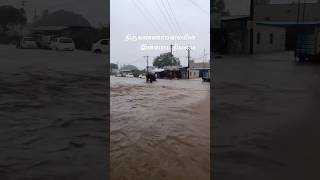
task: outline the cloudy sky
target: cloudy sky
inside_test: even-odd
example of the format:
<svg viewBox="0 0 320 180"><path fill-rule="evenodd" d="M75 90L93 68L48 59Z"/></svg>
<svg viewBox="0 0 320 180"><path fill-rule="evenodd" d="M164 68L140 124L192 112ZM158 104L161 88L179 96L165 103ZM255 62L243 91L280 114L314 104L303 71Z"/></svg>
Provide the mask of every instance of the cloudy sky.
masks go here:
<svg viewBox="0 0 320 180"><path fill-rule="evenodd" d="M249 14L250 4L250 0L225 0L225 2L228 10L229 9L231 13L231 14L242 15L247 15ZM269 1L273 4L282 4L298 2L300 0L271 0ZM301 0L301 2L305 1L307 3L314 3L318 1L316 0Z"/></svg>
<svg viewBox="0 0 320 180"><path fill-rule="evenodd" d="M80 14L84 17L89 20L90 23L94 26L98 26L101 24L106 25L109 20L108 16L109 12L108 0L26 0L26 9L29 20L32 22L34 14L34 11L36 8L39 15L43 10L48 9L49 11L53 11L62 9L72 11L76 13ZM21 0L0 0L0 5L12 5L18 8L22 7L21 6Z"/></svg>
<svg viewBox="0 0 320 180"><path fill-rule="evenodd" d="M210 0L131 0L111 0L110 4L111 6L110 18L111 24L111 62L122 64L130 64L135 65L140 68L144 68L146 65L146 61L142 56L150 56L150 63L152 63L154 57L158 56L160 53L169 52L169 50L159 51L161 50L142 50L143 45L158 46L168 46L175 43L177 48L173 52L175 56L180 58L182 65L187 65L187 50L182 46L187 46L189 45L195 48L191 52L191 56L195 61L202 62L204 54L207 54L206 58L209 59L210 39L210 11L209 6ZM152 36L163 35L175 36L189 34L190 40L174 40L152 41L126 41L127 35L134 35L139 36L150 35ZM193 39L190 37L192 36L196 37ZM206 53L203 52L205 48Z"/></svg>

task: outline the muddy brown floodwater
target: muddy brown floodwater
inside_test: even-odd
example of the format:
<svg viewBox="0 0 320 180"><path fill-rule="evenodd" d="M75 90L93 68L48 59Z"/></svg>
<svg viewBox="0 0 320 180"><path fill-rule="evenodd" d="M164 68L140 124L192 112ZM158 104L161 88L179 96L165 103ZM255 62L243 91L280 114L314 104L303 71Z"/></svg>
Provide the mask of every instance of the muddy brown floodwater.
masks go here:
<svg viewBox="0 0 320 180"><path fill-rule="evenodd" d="M210 115L209 111L210 107L209 83L204 83L199 80L160 80L151 84L147 84L144 79L111 77L111 145L110 149L111 177L112 180L145 180L164 180L210 180Z"/></svg>

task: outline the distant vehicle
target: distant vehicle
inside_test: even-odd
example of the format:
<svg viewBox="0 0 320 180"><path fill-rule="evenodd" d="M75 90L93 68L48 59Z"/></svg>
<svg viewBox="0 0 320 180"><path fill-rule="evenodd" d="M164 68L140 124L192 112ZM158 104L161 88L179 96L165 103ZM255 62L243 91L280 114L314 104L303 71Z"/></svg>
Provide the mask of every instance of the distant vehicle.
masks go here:
<svg viewBox="0 0 320 180"><path fill-rule="evenodd" d="M37 43L39 48L45 49L49 49L51 48L50 44L51 46L51 41L55 38L53 37L57 37L58 36L46 35L38 35L37 38Z"/></svg>
<svg viewBox="0 0 320 180"><path fill-rule="evenodd" d="M145 74L141 74L140 73L139 78L145 78L146 77Z"/></svg>
<svg viewBox="0 0 320 180"><path fill-rule="evenodd" d="M53 50L60 51L58 50L69 51L74 51L75 49L75 45L72 39L71 38L63 37L60 37L53 39L50 44L51 49Z"/></svg>
<svg viewBox="0 0 320 180"><path fill-rule="evenodd" d="M203 74L202 80L205 82L210 82L210 78L211 80L210 75L210 69L209 71Z"/></svg>
<svg viewBox="0 0 320 180"><path fill-rule="evenodd" d="M310 32L307 31L298 33L297 39L297 43L295 53L295 57L299 58L295 60L302 62L303 61L313 60L316 59L320 59L320 30L316 31L315 29L314 31Z"/></svg>
<svg viewBox="0 0 320 180"><path fill-rule="evenodd" d="M103 39L99 40L96 44L95 42L92 46L92 52L95 53L106 53L108 52L109 44L109 39Z"/></svg>
<svg viewBox="0 0 320 180"><path fill-rule="evenodd" d="M114 76L118 77L122 77L123 76L119 73L118 73Z"/></svg>
<svg viewBox="0 0 320 180"><path fill-rule="evenodd" d="M132 73L128 73L127 75L126 73L126 77L129 78L134 78L134 75Z"/></svg>
<svg viewBox="0 0 320 180"><path fill-rule="evenodd" d="M24 37L18 42L17 47L17 48L28 49L33 49L37 48L37 44L35 38L31 37Z"/></svg>

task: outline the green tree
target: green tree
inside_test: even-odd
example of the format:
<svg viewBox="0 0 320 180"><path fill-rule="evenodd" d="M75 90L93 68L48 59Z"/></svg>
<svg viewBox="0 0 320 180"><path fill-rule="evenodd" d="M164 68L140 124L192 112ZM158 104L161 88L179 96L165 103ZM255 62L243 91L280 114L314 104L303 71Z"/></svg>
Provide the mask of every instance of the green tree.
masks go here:
<svg viewBox="0 0 320 180"><path fill-rule="evenodd" d="M59 10L51 13L44 11L44 13L37 23L37 25L44 26L85 26L89 27L91 26L88 20L81 15L70 11L60 10Z"/></svg>
<svg viewBox="0 0 320 180"><path fill-rule="evenodd" d="M214 13L218 13L224 15L230 15L229 11L227 10L226 9L225 3L224 0L216 0L212 3L211 4L211 11Z"/></svg>
<svg viewBox="0 0 320 180"><path fill-rule="evenodd" d="M174 57L169 51L168 53L164 53L159 56L154 59L153 66L155 66L159 68L163 68L165 66L178 66L180 65L180 61L179 58Z"/></svg>
<svg viewBox="0 0 320 180"><path fill-rule="evenodd" d="M8 30L8 25L12 24L13 25L22 24L26 24L27 20L25 13L26 12L22 9L20 9L20 10L11 6L7 6L0 6L0 23L2 30L2 35L4 35Z"/></svg>
<svg viewBox="0 0 320 180"><path fill-rule="evenodd" d="M140 70L136 69L131 71L134 77L140 77L138 76L144 73L144 70Z"/></svg>

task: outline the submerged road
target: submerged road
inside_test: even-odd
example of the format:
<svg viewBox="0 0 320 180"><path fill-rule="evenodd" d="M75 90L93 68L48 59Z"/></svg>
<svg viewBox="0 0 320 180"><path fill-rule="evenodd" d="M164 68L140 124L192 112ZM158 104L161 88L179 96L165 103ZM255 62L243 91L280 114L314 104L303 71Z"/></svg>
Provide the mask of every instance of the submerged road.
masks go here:
<svg viewBox="0 0 320 180"><path fill-rule="evenodd" d="M107 111L106 72L107 58L103 55L96 55L89 52L80 51L68 52L58 52L46 50L17 49L13 46L4 46L0 45L0 179L20 180L49 179L69 180L73 179L82 180L105 180L107 175L106 168L106 156L107 148L106 143Z"/></svg>
<svg viewBox="0 0 320 180"><path fill-rule="evenodd" d="M289 52L265 54L250 56L231 57L227 56L216 61L214 69L216 78L213 99L213 106L214 140L214 179L225 180L289 180L312 179L320 179L318 170L320 159L320 144L317 139L320 135L320 64L309 63L297 64L293 62L293 53Z"/></svg>
<svg viewBox="0 0 320 180"><path fill-rule="evenodd" d="M201 79L193 80L159 80L151 84L146 83L144 79L111 77L111 145L110 150L111 162L111 179L136 180L210 180L210 174L210 96L209 92L211 84L202 82Z"/></svg>

